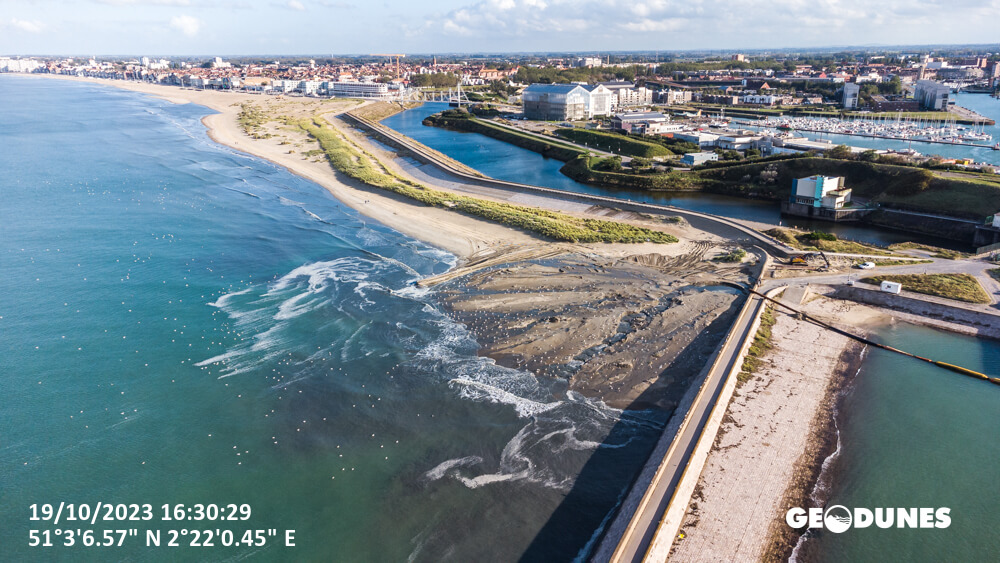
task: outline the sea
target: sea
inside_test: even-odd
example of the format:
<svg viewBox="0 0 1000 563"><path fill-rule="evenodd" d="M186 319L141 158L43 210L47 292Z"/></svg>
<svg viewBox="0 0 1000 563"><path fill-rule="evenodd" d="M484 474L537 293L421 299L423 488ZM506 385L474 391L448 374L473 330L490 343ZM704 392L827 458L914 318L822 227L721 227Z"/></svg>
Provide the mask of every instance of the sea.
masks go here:
<svg viewBox="0 0 1000 563"><path fill-rule="evenodd" d="M0 545L6 561L570 561L585 557L666 423L662 413L616 410L567 390L564 381L538 378L478 356L475 336L441 312L434 293L413 283L455 266L456 257L379 224L342 205L323 188L268 162L212 142L200 120L212 111L102 85L0 74L0 327L5 347L0 359ZM103 530L125 530L120 542L103 546ZM87 530L97 531L98 544L87 543ZM161 547L149 546L158 531Z"/></svg>
<svg viewBox="0 0 1000 563"><path fill-rule="evenodd" d="M1000 536L996 533L1000 489L1000 387L947 371L927 363L879 349L867 348L862 366L838 401L834 430L838 437L836 450L825 462L820 478L810 494L817 506L878 509L949 508L951 521L948 528L853 528L845 532L811 531L801 538L792 560L799 562L837 563L846 561L955 562L996 561L1000 548ZM880 342L931 358L996 376L1000 374L1000 342L903 323L877 328L872 336Z"/></svg>

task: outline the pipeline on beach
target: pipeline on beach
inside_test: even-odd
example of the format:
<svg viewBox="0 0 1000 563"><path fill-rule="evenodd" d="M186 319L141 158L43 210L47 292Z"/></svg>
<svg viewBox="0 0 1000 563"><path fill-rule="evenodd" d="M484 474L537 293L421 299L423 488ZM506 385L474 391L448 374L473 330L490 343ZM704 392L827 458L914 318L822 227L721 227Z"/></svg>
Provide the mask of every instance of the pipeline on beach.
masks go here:
<svg viewBox="0 0 1000 563"><path fill-rule="evenodd" d="M745 288L748 292L789 310L804 319L824 328L865 344L892 352L924 361L950 371L989 382L1000 386L1000 378L989 376L973 370L952 364L920 356L886 345L871 340L838 328L752 289Z"/></svg>

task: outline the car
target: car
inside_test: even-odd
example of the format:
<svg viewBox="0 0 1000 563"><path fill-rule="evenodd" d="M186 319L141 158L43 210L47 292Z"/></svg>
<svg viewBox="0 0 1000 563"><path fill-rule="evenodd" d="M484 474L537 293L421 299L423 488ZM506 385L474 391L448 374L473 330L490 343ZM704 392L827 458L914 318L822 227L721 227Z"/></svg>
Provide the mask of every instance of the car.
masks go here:
<svg viewBox="0 0 1000 563"><path fill-rule="evenodd" d="M856 268L861 269L873 269L876 265L872 262L865 262L863 263L857 264Z"/></svg>

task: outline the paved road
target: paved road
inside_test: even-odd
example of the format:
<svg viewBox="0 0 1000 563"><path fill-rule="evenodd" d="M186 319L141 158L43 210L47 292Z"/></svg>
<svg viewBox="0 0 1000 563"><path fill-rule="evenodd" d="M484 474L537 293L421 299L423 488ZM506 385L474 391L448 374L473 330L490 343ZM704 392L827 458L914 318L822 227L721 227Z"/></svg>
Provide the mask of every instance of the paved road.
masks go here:
<svg viewBox="0 0 1000 563"><path fill-rule="evenodd" d="M710 416L729 373L741 359L740 351L745 340L752 337L751 330L761 299L757 296L751 296L749 304L743 310L733 327L716 362L704 381L702 388L688 412L686 419L673 441L643 499L624 534L611 560L614 563L636 562L644 560L656 534L657 530L696 445ZM650 553L650 560L656 561L665 559L666 554ZM667 552L672 542L666 542Z"/></svg>
<svg viewBox="0 0 1000 563"><path fill-rule="evenodd" d="M761 285L761 292L783 285L799 286L807 284L842 285L851 280L856 280L878 274L925 274L964 273L975 276L993 300L992 304L985 305L966 303L959 303L951 300L918 294L909 294L910 297L996 314L1000 299L1000 283L986 272L997 265L980 260L954 260L929 258L934 262L901 266L883 266L868 270L857 269L847 273L805 275L793 277L769 279L764 280Z"/></svg>

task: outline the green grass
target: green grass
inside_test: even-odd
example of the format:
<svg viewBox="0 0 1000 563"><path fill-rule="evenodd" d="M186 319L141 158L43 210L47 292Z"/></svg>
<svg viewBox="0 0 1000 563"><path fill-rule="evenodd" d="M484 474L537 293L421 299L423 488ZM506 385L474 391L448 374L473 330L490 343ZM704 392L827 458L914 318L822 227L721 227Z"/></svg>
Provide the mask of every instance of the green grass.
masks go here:
<svg viewBox="0 0 1000 563"><path fill-rule="evenodd" d="M675 154L658 143L643 140L627 136L623 134L575 128L560 128L555 131L556 135L574 142L605 151L626 156L649 158L671 156Z"/></svg>
<svg viewBox="0 0 1000 563"><path fill-rule="evenodd" d="M387 190L431 206L456 210L502 224L540 234L556 240L574 242L616 242L635 243L642 242L671 243L679 241L676 237L662 232L618 222L594 219L586 219L530 207L489 201L432 189L393 174L386 169L378 171L372 163L378 161L371 155L357 150L336 130L318 120L298 122L300 127L319 142L332 166L337 170L368 185Z"/></svg>
<svg viewBox="0 0 1000 563"><path fill-rule="evenodd" d="M702 188L701 183L697 177L686 173L672 172L664 174L635 174L595 170L594 167L604 159L598 157L581 156L566 163L559 171L565 175L580 182L600 185L653 191L668 190L672 191L695 190Z"/></svg>
<svg viewBox="0 0 1000 563"><path fill-rule="evenodd" d="M349 112L357 116L371 121L378 122L388 117L414 106L415 104L404 104L388 102L376 102L353 110Z"/></svg>
<svg viewBox="0 0 1000 563"><path fill-rule="evenodd" d="M942 176L922 168L826 158L810 157L763 163L748 162L733 166L699 170L694 173L703 183L714 182L733 194L766 191L776 198L785 198L791 193L792 180L817 174L845 177L845 184L853 190L854 195L895 208L978 220L984 219L990 210L1000 209L1000 184L983 180ZM762 183L762 173L770 167L777 173L771 184Z"/></svg>
<svg viewBox="0 0 1000 563"><path fill-rule="evenodd" d="M851 241L843 241L828 233L807 232L781 228L774 228L763 232L796 249L811 251L820 251L833 253L864 254L887 256L895 254L873 246Z"/></svg>
<svg viewBox="0 0 1000 563"><path fill-rule="evenodd" d="M932 257L937 258L955 260L968 258L970 256L968 253L936 247L924 244L908 242L892 244L889 248L892 250L920 250L930 252Z"/></svg>
<svg viewBox="0 0 1000 563"><path fill-rule="evenodd" d="M245 133L255 139L263 139L271 137L270 134L262 132L262 128L265 123L272 120L270 116L261 109L250 103L244 103L240 105L241 110L237 117L237 121Z"/></svg>
<svg viewBox="0 0 1000 563"><path fill-rule="evenodd" d="M933 263L933 260L924 260L920 259L910 260L890 260L865 257L860 259L862 261L869 261L878 266L895 266L916 265L920 264Z"/></svg>
<svg viewBox="0 0 1000 563"><path fill-rule="evenodd" d="M762 313L759 327L744 359L740 372L737 377L737 383L738 387L750 380L755 372L760 368L763 362L762 357L773 347L772 338L772 329L776 322L773 305L767 305Z"/></svg>
<svg viewBox="0 0 1000 563"><path fill-rule="evenodd" d="M904 290L971 303L989 304L992 300L974 276L960 273L961 274L917 274L873 276L859 280L863 282L878 285L883 281L897 282L902 284Z"/></svg>
<svg viewBox="0 0 1000 563"><path fill-rule="evenodd" d="M721 262L732 263L741 263L748 253L743 248L738 248L726 254L719 256L713 259L713 260Z"/></svg>
<svg viewBox="0 0 1000 563"><path fill-rule="evenodd" d="M1000 268L992 268L985 271L993 278L998 281L1000 281Z"/></svg>

